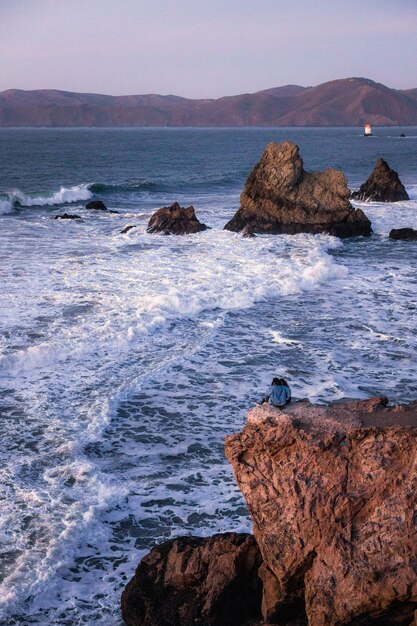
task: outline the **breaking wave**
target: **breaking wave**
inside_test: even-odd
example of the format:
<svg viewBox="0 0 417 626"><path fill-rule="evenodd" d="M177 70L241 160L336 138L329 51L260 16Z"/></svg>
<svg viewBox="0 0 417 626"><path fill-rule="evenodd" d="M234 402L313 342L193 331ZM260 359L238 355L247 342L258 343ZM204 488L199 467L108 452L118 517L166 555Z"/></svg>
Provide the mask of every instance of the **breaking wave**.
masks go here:
<svg viewBox="0 0 417 626"><path fill-rule="evenodd" d="M0 199L0 215L9 213L13 210L13 206L11 201L9 200L4 200Z"/></svg>
<svg viewBox="0 0 417 626"><path fill-rule="evenodd" d="M43 195L27 194L19 190L15 190L5 193L6 199L0 200L0 212L8 212L14 208L40 206L50 206L64 204L69 204L92 198L92 193L89 188L89 185L83 184L67 188L63 186L57 191L49 195ZM7 210L2 209L4 205Z"/></svg>

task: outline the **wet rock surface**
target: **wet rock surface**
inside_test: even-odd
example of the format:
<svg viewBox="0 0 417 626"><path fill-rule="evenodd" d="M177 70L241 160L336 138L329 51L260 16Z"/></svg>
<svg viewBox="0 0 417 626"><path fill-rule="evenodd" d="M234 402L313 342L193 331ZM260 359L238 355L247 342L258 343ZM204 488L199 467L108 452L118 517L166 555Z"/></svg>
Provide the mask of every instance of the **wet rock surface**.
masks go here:
<svg viewBox="0 0 417 626"><path fill-rule="evenodd" d="M388 407L383 397L319 407L300 401L279 410L265 404L249 412L247 424L241 432L226 439L226 454L233 467L238 484L246 500L254 525L254 533L264 561L259 571L263 582L262 614L268 623L285 625L334 626L348 625L410 626L417 606L417 401L406 406Z"/></svg>
<svg viewBox="0 0 417 626"><path fill-rule="evenodd" d="M198 233L207 229L207 226L199 221L196 216L194 208L190 206L186 208L182 207L176 202L169 207L164 207L157 210L152 216L148 223L147 232L152 233L173 234L178 235Z"/></svg>
<svg viewBox="0 0 417 626"><path fill-rule="evenodd" d="M392 170L388 164L384 159L379 158L369 178L361 186L358 191L351 194L352 199L364 201L387 202L391 202L409 200L409 196L396 171Z"/></svg>
<svg viewBox="0 0 417 626"><path fill-rule="evenodd" d="M154 548L140 563L133 578L128 584L122 596L122 616L127 626L238 626L260 618L261 586L258 571L261 561L259 550L253 536L245 534L226 533L207 538L185 537L166 542Z"/></svg>
<svg viewBox="0 0 417 626"><path fill-rule="evenodd" d="M330 168L323 172L308 172L304 169L298 146L288 141L280 143L270 143L266 148L260 161L250 173L240 198L241 207L224 228L236 232L244 231L253 233L296 234L301 232L314 233L326 233L341 237L348 237L360 235L369 236L372 231L370 221L360 209L354 209L349 201L350 193L344 173Z"/></svg>
<svg viewBox="0 0 417 626"><path fill-rule="evenodd" d="M417 230L410 228L402 228L400 229L392 229L389 234L389 238L395 240L405 240L409 241L413 240L417 240Z"/></svg>
<svg viewBox="0 0 417 626"><path fill-rule="evenodd" d="M52 219L61 220L73 220L82 219L81 216L75 214L71 214L65 213L63 214L57 215Z"/></svg>
<svg viewBox="0 0 417 626"><path fill-rule="evenodd" d="M97 210L116 214L119 212L115 210L108 209L104 202L100 200L89 201L85 206L85 208L91 210Z"/></svg>

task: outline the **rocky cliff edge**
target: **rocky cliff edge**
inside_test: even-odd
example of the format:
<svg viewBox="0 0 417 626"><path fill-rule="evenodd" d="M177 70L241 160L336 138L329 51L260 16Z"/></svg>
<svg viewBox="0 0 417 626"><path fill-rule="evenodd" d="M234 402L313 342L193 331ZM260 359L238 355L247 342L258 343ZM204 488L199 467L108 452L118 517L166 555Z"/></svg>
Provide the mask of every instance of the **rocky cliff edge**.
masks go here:
<svg viewBox="0 0 417 626"><path fill-rule="evenodd" d="M384 398L315 407L307 402L299 402L280 410L265 404L249 411L247 424L240 433L227 437L225 446L226 454L233 467L237 482L246 500L263 560L259 573L263 583L262 614L267 623L288 625L331 626L352 625L407 626L412 623L417 604L417 402L404 406L388 407Z"/></svg>

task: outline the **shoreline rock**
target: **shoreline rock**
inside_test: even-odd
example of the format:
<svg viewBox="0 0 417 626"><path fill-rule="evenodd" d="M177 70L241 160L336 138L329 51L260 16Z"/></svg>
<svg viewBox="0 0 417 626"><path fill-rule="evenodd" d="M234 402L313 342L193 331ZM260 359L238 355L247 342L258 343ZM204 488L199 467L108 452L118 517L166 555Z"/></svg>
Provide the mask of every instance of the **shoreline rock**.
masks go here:
<svg viewBox="0 0 417 626"><path fill-rule="evenodd" d="M254 534L265 562L260 572L263 583L263 617L271 623L286 624L283 612L310 626L339 626L343 624L375 624L410 626L417 603L417 534L415 509L417 485L417 401L407 406L387 407L386 397L319 407L301 401L280 410L264 405L250 411L247 424L240 433L226 438L225 450L245 499L254 524Z"/></svg>
<svg viewBox="0 0 417 626"><path fill-rule="evenodd" d="M134 578L127 585L122 595L121 605L123 618L127 626L165 626L198 624L202 626L235 626L251 619L260 619L261 587L258 571L261 561L259 549L253 536L248 534L225 533L206 538L194 537L183 537L168 541L153 548L137 567Z"/></svg>
<svg viewBox="0 0 417 626"><path fill-rule="evenodd" d="M159 233L167 235L173 234L175 235L194 234L206 230L207 226L199 221L195 213L194 207L190 206L186 208L181 207L176 201L171 206L158 209L150 218L147 228L147 233Z"/></svg>
<svg viewBox="0 0 417 626"><path fill-rule="evenodd" d="M123 617L128 626L236 626L270 624L285 626L415 626L414 613L417 609L417 400L405 406L389 406L386 397L317 406L303 400L279 409L264 403L250 410L243 431L225 438L225 451L245 500L254 525L254 536L229 533L208 538L187 537L169 541L153 549L140 563L122 598Z"/></svg>
<svg viewBox="0 0 417 626"><path fill-rule="evenodd" d="M268 144L259 162L250 173L240 198L241 207L223 229L235 232L244 231L254 233L285 234L310 233L327 233L338 237L369 236L372 232L370 221L360 209L355 209L349 202L350 192L347 186L347 181L343 173L334 169L329 169L323 172L308 172L304 169L298 146L291 142L285 141L279 144L274 142Z"/></svg>
<svg viewBox="0 0 417 626"><path fill-rule="evenodd" d="M362 201L367 202L373 201L378 202L393 202L409 200L408 194L399 177L397 172L391 169L387 162L383 159L379 158L369 178L362 184L357 192L352 192L351 198Z"/></svg>

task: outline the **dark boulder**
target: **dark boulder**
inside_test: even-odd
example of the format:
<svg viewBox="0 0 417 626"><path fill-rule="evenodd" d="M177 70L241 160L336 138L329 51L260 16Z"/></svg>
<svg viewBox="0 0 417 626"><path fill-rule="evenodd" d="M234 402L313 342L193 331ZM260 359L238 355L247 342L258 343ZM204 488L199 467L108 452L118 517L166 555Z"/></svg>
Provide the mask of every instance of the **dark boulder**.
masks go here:
<svg viewBox="0 0 417 626"><path fill-rule="evenodd" d="M253 535L230 533L223 533L208 538L184 537L168 541L154 548L141 561L134 576L123 591L121 605L123 618L127 626L238 626L261 616L261 598L262 590L258 570L261 564L261 556Z"/></svg>
<svg viewBox="0 0 417 626"><path fill-rule="evenodd" d="M75 214L71 214L65 213L63 214L54 216L53 220L54 219L59 220L71 220L82 219L81 216Z"/></svg>
<svg viewBox="0 0 417 626"><path fill-rule="evenodd" d="M388 202L394 202L398 201L409 200L409 196L400 179L397 172L391 169L385 159L379 158L371 174L364 184L362 184L358 191L351 194L351 198L363 201Z"/></svg>
<svg viewBox="0 0 417 626"><path fill-rule="evenodd" d="M135 225L127 225L121 232L120 230L121 234L125 234L129 232L131 230L138 227Z"/></svg>
<svg viewBox="0 0 417 626"><path fill-rule="evenodd" d="M417 240L417 230L410 228L403 228L399 229L392 229L389 234L389 238L395 240Z"/></svg>
<svg viewBox="0 0 417 626"><path fill-rule="evenodd" d="M87 203L85 207L86 209L101 210L106 211L108 210L106 206L103 201L99 200L95 200Z"/></svg>
<svg viewBox="0 0 417 626"><path fill-rule="evenodd" d="M342 172L332 169L321 172L308 172L304 169L298 146L288 141L280 143L270 143L266 148L260 161L250 173L240 198L241 207L224 228L236 232L248 229L251 233L294 234L303 232L310 233L326 233L341 237L348 237L360 235L369 236L372 231L370 221L360 209L354 209L349 201L350 192L348 188L346 179Z"/></svg>
<svg viewBox="0 0 417 626"><path fill-rule="evenodd" d="M100 200L93 200L95 201L91 201L86 204L85 208L91 210L98 210L107 212L112 213L118 213L118 211L108 209L106 205Z"/></svg>
<svg viewBox="0 0 417 626"><path fill-rule="evenodd" d="M191 206L183 208L176 202L169 207L164 207L159 209L153 214L148 223L147 232L151 233L174 234L179 235L196 233L207 229L207 226L199 221L196 216L194 208Z"/></svg>

